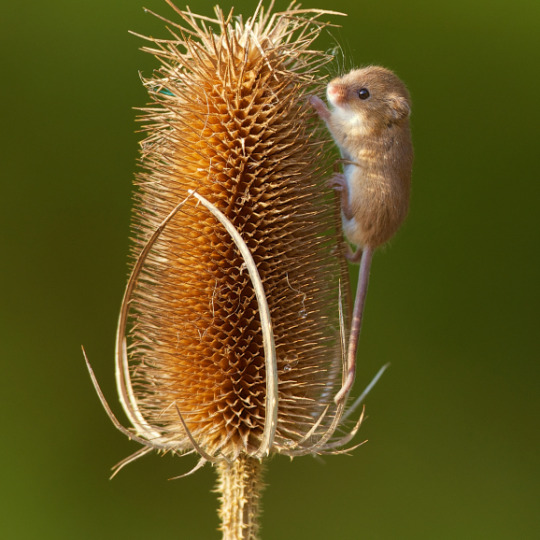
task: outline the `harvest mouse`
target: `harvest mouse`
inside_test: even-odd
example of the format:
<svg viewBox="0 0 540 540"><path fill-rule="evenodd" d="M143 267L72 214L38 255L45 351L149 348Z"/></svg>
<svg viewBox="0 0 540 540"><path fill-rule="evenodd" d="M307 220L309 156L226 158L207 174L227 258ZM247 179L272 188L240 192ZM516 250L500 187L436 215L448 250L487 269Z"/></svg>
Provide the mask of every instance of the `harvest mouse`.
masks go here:
<svg viewBox="0 0 540 540"><path fill-rule="evenodd" d="M327 87L327 97L331 106L330 110L320 98L311 96L309 101L328 128L342 154L344 165L344 173L334 175L329 182L330 186L341 194L341 207L343 230L348 241L356 247L356 251L347 254L347 258L352 262L360 263L359 278L353 311L347 354L347 378L334 400L338 403L345 400L354 382L356 367L356 353L367 289L371 263L374 250L389 240L395 234L408 212L413 153L409 123L411 103L408 91L403 82L391 71L382 67L370 66L352 71L331 81Z"/></svg>

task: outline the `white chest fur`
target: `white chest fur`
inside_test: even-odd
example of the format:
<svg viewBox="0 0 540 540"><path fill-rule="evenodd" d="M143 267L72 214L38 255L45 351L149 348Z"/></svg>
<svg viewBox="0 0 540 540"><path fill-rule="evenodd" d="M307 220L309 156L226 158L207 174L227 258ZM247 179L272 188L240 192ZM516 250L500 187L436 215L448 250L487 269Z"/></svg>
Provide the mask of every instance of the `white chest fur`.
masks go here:
<svg viewBox="0 0 540 540"><path fill-rule="evenodd" d="M341 107L335 107L333 113L336 123L340 124L342 129L352 138L359 137L366 135L368 131L364 117L361 113L354 111L354 112L349 109Z"/></svg>

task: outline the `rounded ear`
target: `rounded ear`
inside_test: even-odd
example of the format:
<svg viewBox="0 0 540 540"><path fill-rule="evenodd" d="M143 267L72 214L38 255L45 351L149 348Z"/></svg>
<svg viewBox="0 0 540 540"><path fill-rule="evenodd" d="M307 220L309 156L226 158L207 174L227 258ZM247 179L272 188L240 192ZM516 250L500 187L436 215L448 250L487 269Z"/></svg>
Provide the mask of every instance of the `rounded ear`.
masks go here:
<svg viewBox="0 0 540 540"><path fill-rule="evenodd" d="M392 94L389 98L390 107L394 116L396 120L403 119L409 117L411 112L410 105L406 97L400 95Z"/></svg>

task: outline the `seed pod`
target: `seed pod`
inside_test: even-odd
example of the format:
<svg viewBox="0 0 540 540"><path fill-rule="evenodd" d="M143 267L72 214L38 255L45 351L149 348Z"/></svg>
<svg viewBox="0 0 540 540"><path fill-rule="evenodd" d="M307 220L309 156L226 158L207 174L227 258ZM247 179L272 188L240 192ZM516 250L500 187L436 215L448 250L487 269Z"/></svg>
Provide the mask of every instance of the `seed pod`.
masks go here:
<svg viewBox="0 0 540 540"><path fill-rule="evenodd" d="M274 451L293 455L324 450L341 411L332 408L332 400L341 382L341 350L338 296L348 285L332 200L323 184L328 172L328 138L318 129L306 100L309 93L322 90L318 71L331 57L310 47L324 25L317 20L325 12L305 12L291 8L282 14L265 13L259 4L255 15L246 21L222 13L217 7L215 21L176 8L183 24L167 23L175 27L172 40L152 40L152 46L143 48L160 59L161 67L144 83L152 100L142 118L148 137L144 140L133 215L133 258L140 261L129 300L128 349L120 375L120 389L127 412L139 436L160 448L181 452L196 449L206 459L234 459L243 454L258 457ZM256 294L257 275L268 306L271 330L265 343L261 316L264 309ZM239 235L236 241L217 217L218 210ZM245 243L257 273L249 272L250 263L237 244ZM182 200L184 205L163 222Z"/></svg>
<svg viewBox="0 0 540 540"><path fill-rule="evenodd" d="M167 21L174 28L172 40L149 39L154 46L143 48L162 62L152 78L143 80L152 101L142 117L148 137L144 140L133 213L133 267L124 296L117 333L116 370L120 400L135 432L125 429L110 410L87 360L89 371L101 401L116 427L144 447L116 466L116 470L153 449L181 454L196 452L202 457L194 471L208 461L219 463L220 488L227 503L225 486L240 494L231 478L260 474L255 464L272 452L292 456L336 452L356 434L363 416L348 435L336 440L333 435L343 419L344 400L335 405L333 397L344 382L345 334L344 312L348 313L348 279L338 206L325 184L331 158L327 136L318 126L306 98L324 87L317 70L333 58L310 47L326 24L318 20L331 11L295 9L294 3L283 13L263 12L262 1L247 22L215 8L216 20L179 10L168 0L182 20L182 25ZM243 494L230 508L222 507L222 514L244 527ZM252 509L257 506L256 482L248 482Z"/></svg>

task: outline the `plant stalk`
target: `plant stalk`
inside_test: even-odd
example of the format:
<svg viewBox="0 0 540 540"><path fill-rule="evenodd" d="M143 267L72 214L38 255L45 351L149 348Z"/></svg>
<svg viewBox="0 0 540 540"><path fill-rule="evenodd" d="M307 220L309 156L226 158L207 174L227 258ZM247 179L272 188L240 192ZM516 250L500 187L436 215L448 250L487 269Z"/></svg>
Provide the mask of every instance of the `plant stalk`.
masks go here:
<svg viewBox="0 0 540 540"><path fill-rule="evenodd" d="M260 502L262 490L264 486L262 482L262 463L257 459L243 455L228 463L224 461L219 462L216 466L218 474L217 492L220 493L220 507L218 512L221 522L222 540L260 540L259 532L261 507Z"/></svg>

